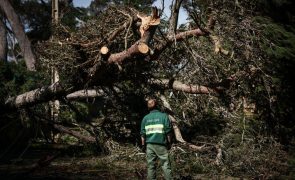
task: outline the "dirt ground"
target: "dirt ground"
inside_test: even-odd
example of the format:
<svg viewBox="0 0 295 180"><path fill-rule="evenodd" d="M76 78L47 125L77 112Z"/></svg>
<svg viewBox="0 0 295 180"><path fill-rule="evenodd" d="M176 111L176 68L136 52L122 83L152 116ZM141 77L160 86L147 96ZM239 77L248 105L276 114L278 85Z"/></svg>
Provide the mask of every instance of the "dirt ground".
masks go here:
<svg viewBox="0 0 295 180"><path fill-rule="evenodd" d="M117 180L131 180L135 179L137 180L146 179L146 163L145 154L141 152L138 148L125 146L118 147L108 155L96 155L76 153L69 153L74 149L71 147L67 148L67 152L58 148L50 148L46 147L38 148L29 150L22 158L10 158L6 161L0 161L0 180L23 179L57 179L72 180L81 179L86 180L90 179ZM184 180L197 179L239 179L241 178L225 177L206 174L202 166L198 164L198 160L195 154L190 155L182 150L181 152L173 153L170 152L170 159L172 163L172 168L174 179ZM157 179L161 180L163 177L161 168L158 163L157 175ZM82 152L76 149L75 152ZM177 147L173 150L176 151Z"/></svg>
<svg viewBox="0 0 295 180"><path fill-rule="evenodd" d="M146 173L145 170L145 162L132 163L127 161L113 161L112 163L105 157L88 157L86 158L58 158L52 161L50 164L43 167L36 164L38 163L29 164L29 162L22 161L15 162L8 164L0 164L0 179L104 179L108 180L119 179L143 179ZM35 162L32 159L30 162Z"/></svg>

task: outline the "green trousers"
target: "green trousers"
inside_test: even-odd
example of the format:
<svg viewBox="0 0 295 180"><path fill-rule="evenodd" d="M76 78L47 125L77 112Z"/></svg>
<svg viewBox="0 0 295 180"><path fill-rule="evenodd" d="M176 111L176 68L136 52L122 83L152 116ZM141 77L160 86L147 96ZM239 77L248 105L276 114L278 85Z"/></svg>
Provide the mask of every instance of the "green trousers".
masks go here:
<svg viewBox="0 0 295 180"><path fill-rule="evenodd" d="M164 173L164 176L166 180L170 180L172 179L171 168L168 152L167 148L163 145L153 144L147 144L146 156L147 158L148 173L147 178L149 180L155 180L156 178L156 160L159 159L160 161L161 166Z"/></svg>

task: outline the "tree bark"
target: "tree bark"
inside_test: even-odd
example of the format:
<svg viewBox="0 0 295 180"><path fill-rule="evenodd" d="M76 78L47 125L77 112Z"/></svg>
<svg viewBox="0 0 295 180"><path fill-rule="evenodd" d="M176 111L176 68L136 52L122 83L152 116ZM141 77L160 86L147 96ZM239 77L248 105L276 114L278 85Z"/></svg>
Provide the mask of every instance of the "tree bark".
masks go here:
<svg viewBox="0 0 295 180"><path fill-rule="evenodd" d="M193 94L214 94L212 95L218 94L218 90L204 86L200 85L193 85L189 84L189 85L183 83L179 81L174 80L162 79L152 79L148 82L152 85L155 85L161 88L166 89L171 89L188 93Z"/></svg>
<svg viewBox="0 0 295 180"><path fill-rule="evenodd" d="M31 71L35 71L35 66L36 60L31 47L31 44L27 36L26 35L23 27L18 16L8 0L1 0L0 3L0 8L3 12L6 17L9 21L13 31L18 41L26 63L27 69Z"/></svg>
<svg viewBox="0 0 295 180"><path fill-rule="evenodd" d="M172 124L176 140L179 142L183 143L187 143L186 142L183 138L180 130L178 126L178 124L176 120L173 116L169 114L169 118ZM162 100L164 107L168 109L168 110L172 112L172 111L171 107L166 98L164 95L161 95L160 98Z"/></svg>
<svg viewBox="0 0 295 180"><path fill-rule="evenodd" d="M77 100L89 98L93 98L105 95L105 93L101 90L82 90L74 92L65 92L61 87L58 82L46 87L44 87L27 92L20 95L8 98L5 103L5 106L11 108L17 108L36 104L49 101L53 99L57 99L61 95L65 95L67 99L70 100ZM172 89L174 90L192 94L204 94L219 95L219 89L223 89L221 87L211 88L206 86L198 85L188 85L176 80L160 79L151 79L148 83L162 89ZM66 95L66 93L71 93L69 94Z"/></svg>
<svg viewBox="0 0 295 180"><path fill-rule="evenodd" d="M138 46L140 43L144 43L148 45L150 40L153 36L155 28L153 27L152 26L153 30L147 31L145 32L145 36L135 43L129 48L125 51L124 51L117 53L111 54L108 59L108 63L122 63L123 61L136 55L142 54L139 50ZM192 30L183 32L182 32L175 35L175 38L171 37L168 38L168 41L166 41L162 44L156 47L153 55L151 55L151 59L157 59L162 52L175 40L177 41L181 41L185 39L185 38L189 38L195 36L202 36L207 35L207 32L203 32L200 28Z"/></svg>
<svg viewBox="0 0 295 180"><path fill-rule="evenodd" d="M138 42L134 44L129 48L125 51L119 52L120 53L111 54L109 58L108 59L108 63L121 63L126 59L130 58L138 54L141 54L138 48L138 45L140 41L138 41Z"/></svg>
<svg viewBox="0 0 295 180"><path fill-rule="evenodd" d="M131 47L124 51L110 55L108 59L108 63L121 63L126 59L130 58L136 55L142 54L142 52L138 49L140 49L139 46L143 44L145 44L148 46L154 35L158 23L154 24L149 24L147 29L144 29L144 32L141 33L142 36L141 36L140 40L139 40L132 45ZM153 15L149 17L151 17L151 19L156 18L158 18L158 10L157 12L154 8L153 10ZM108 39L113 38L114 35L117 35L117 33L116 33ZM117 30L119 30L123 27L121 27ZM143 18L147 18L145 17L140 17ZM116 30L115 32L117 32Z"/></svg>
<svg viewBox="0 0 295 180"><path fill-rule="evenodd" d="M11 108L17 108L26 106L30 106L35 104L43 102L47 102L52 99L54 99L58 96L64 93L65 93L59 83L56 83L49 86L36 89L22 94L17 96L8 98L5 103L5 106Z"/></svg>
<svg viewBox="0 0 295 180"><path fill-rule="evenodd" d="M88 98L92 98L101 97L107 94L102 90L93 90L95 89L87 90L81 90L77 91L67 94L67 96L66 93L57 82L47 87L44 87L33 90L19 95L18 96L10 97L6 100L5 105L6 107L13 108L17 108L21 107L28 106L48 101L59 97L60 96L65 95L67 100L71 101L87 99Z"/></svg>
<svg viewBox="0 0 295 180"><path fill-rule="evenodd" d="M191 148L191 149L196 151L200 151L204 150L205 145L201 146L197 146L193 144L187 142L183 139L180 129L178 128L178 124L175 118L170 114L169 113L169 118L172 124L176 140L189 148ZM173 112L169 103L164 95L161 95L160 98L162 100L164 107L168 109L171 112Z"/></svg>
<svg viewBox="0 0 295 180"><path fill-rule="evenodd" d="M62 133L68 134L84 142L93 143L97 142L95 138L91 136L87 136L83 135L79 132L72 130L69 128L51 121L47 121L42 119L40 119L41 122L47 124L51 126L55 129Z"/></svg>
<svg viewBox="0 0 295 180"><path fill-rule="evenodd" d="M53 121L57 121L59 116L60 104L61 103L57 100L55 100L50 102L51 108L51 118ZM53 24L57 24L58 23L59 13L59 4L58 0L52 0L52 22ZM51 76L51 83L54 84L58 82L59 82L59 74L56 67L52 67Z"/></svg>
<svg viewBox="0 0 295 180"><path fill-rule="evenodd" d="M100 97L106 94L101 90L95 90L91 89L93 90L80 90L67 95L66 98L71 101L76 100L80 100L90 98Z"/></svg>
<svg viewBox="0 0 295 180"><path fill-rule="evenodd" d="M7 59L7 32L5 23L3 22L4 20L3 16L1 15L1 11L0 13L0 60L5 61L6 63Z"/></svg>
<svg viewBox="0 0 295 180"><path fill-rule="evenodd" d="M169 21L168 37L173 38L173 37L175 34L177 27L179 12L180 7L183 0L175 0L174 4L172 6L171 11L171 15Z"/></svg>
<svg viewBox="0 0 295 180"><path fill-rule="evenodd" d="M28 106L40 103L49 101L53 99L57 99L61 95L65 95L68 100L77 100L89 98L93 98L105 95L105 93L101 90L82 90L74 92L73 91L65 92L61 87L58 82L48 86L37 89L24 93L20 95L8 98L5 103L5 106L11 108L17 108L25 106ZM174 90L192 94L204 94L219 95L220 91L226 88L219 86L212 88L206 86L189 84L185 84L179 81L174 80L162 79L151 79L148 83L162 89L172 89Z"/></svg>
<svg viewBox="0 0 295 180"><path fill-rule="evenodd" d="M85 136L76 131L70 129L61 125L55 124L53 124L53 127L59 131L59 132L68 134L79 139L80 140L85 141L83 142L94 143L96 142L96 139L94 137L90 136Z"/></svg>
<svg viewBox="0 0 295 180"><path fill-rule="evenodd" d="M192 30L191 30L178 33L179 34L175 34L175 36L168 36L166 41L165 41L162 43L161 43L155 47L154 53L150 58L150 59L155 60L159 59L158 58L165 49L170 46L174 42L178 42L183 40L187 38L189 38L195 36L203 36L208 35L208 32L203 31L199 28L197 28Z"/></svg>

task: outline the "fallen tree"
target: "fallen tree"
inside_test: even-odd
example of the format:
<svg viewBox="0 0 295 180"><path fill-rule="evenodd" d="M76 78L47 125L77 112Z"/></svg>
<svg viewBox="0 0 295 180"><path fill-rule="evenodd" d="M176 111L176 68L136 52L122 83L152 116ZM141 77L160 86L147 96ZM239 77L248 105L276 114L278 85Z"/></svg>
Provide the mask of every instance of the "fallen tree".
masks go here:
<svg viewBox="0 0 295 180"><path fill-rule="evenodd" d="M5 106L11 108L21 108L35 105L53 100L61 100L65 98L70 101L99 97L107 97L111 94L116 97L116 94L125 94L124 89L115 90L117 85L121 82L125 82L130 81L136 84L153 87L155 91L162 90L170 90L193 94L206 94L215 96L227 88L221 84L217 86L196 85L192 83L183 82L172 79L165 79L151 75L146 67L155 62L162 62L161 58L177 43L187 43L191 37L197 38L202 36L211 40L212 22L208 22L207 28L197 27L193 29L177 32L177 26L179 9L182 2L181 0L177 0L174 4L173 10L168 31L164 35L161 31L157 32L158 27L160 24L160 17L157 9L153 7L151 15L148 16L134 9L123 7L124 8L111 7L102 14L100 18L100 24L94 20L84 25L74 33L66 27L62 25L55 26L55 33L52 39L43 43L39 43L35 48L42 68L50 74L52 66L60 73L61 79L67 79L62 81L9 98L5 101ZM52 127L63 132L79 138L88 142L94 142L94 137L83 137L75 132L57 124ZM181 136L180 131L173 116L170 117L173 123L176 137L179 142L185 142ZM221 48L220 42L216 36L212 46L217 46ZM116 22L110 23L114 16L118 18ZM194 145L188 145L196 149ZM138 72L133 70L139 68ZM94 32L96 34L93 39Z"/></svg>
<svg viewBox="0 0 295 180"><path fill-rule="evenodd" d="M288 120L283 120L285 111L278 112L283 95L290 91L282 86L274 74L278 63L267 57L268 52L273 52L274 46L269 47L269 42L276 43L268 36L276 34L280 35L272 37L284 37L285 31L278 27L269 25L270 19L253 18L253 6L252 1L215 1L207 5L203 15L202 0L193 8L187 7L187 13L195 15L189 17L189 22L184 25L177 25L177 14L182 1L174 1L177 5L171 8L173 16L167 22L163 17L160 22L155 9L150 17L130 7L110 7L97 16L82 23L75 30L61 24L54 27L54 37L51 41L39 42L35 47L40 70L50 77L50 67L56 67L61 74L60 90L50 90L52 85L46 85L42 88L7 98L5 106L15 110L30 108L34 118L35 111L44 116L49 115L47 101L57 99L61 101L61 114L56 126L49 126L54 130L74 136L84 142L94 143L94 137L104 142L136 142L139 134L138 129L142 117L146 114L145 99L156 94L161 110L169 113L177 143L170 149L178 157L183 155L186 159L177 162L180 166L195 169L210 169L211 174L227 173L234 176L249 173L249 178L257 178L261 173L269 177L287 167L280 162L285 162L281 149L274 137L266 135L286 127ZM30 122L38 124L39 119L32 121L28 118L22 119L22 123ZM267 166L269 159L275 160L271 167ZM197 153L189 150L202 151ZM268 26L271 30L265 31ZM188 166L190 161L195 160Z"/></svg>
<svg viewBox="0 0 295 180"><path fill-rule="evenodd" d="M61 47L66 45L75 46L87 47L95 45L103 45L102 49L108 49L103 51L103 53L99 52L98 54L90 54L92 55L89 60L76 65L78 69L82 67L86 66L91 60L94 65L90 67L86 78L81 82L77 84L64 85L60 86L61 82L30 91L17 96L8 98L5 103L7 106L14 107L19 107L47 101L54 99L58 99L58 94L63 94L72 98L73 95L68 95L73 92L79 87L87 85L91 82L91 85L100 85L102 82L94 82L95 80L103 78L104 72L100 72L108 70L105 65L102 65L102 62L96 60L98 59L106 61L109 64L122 64L126 60L143 55L143 59L154 59L160 56L162 52L174 42L183 40L195 36L208 36L208 31L203 31L199 28L192 30L179 33L173 37L168 33L166 41L162 41L156 45L153 53L147 54L142 52L143 45L149 49L150 42L153 38L156 27L156 25L152 24L153 21L159 21L159 18L155 9L154 8L152 15L141 17L150 19L149 21L139 27L145 26L145 29L141 28L141 38L128 48L121 52L117 53L111 53L107 47L101 42L96 41L89 43L72 43L77 40L66 38L65 40L59 39L57 44ZM161 86L167 89L169 88L189 93L198 94L203 94L218 93L219 87L212 88L210 87L199 85L186 85L178 81L150 79L150 82ZM130 23L137 24L140 18L136 18L125 24L111 33L107 40L107 45L119 35L119 32L127 28L127 24ZM44 54L48 50L44 49L43 55L40 58L44 60L48 54ZM111 9L111 11L117 11L121 12L121 10L115 9ZM55 41L47 43L55 45ZM60 64L65 62L55 62ZM93 56L97 59L92 60ZM63 66L68 65L66 62ZM107 54L107 58L103 57ZM78 56L75 60L79 60ZM170 87L171 82L172 82L172 86ZM72 62L75 59L71 59Z"/></svg>
<svg viewBox="0 0 295 180"><path fill-rule="evenodd" d="M93 98L106 95L101 89L96 90L94 89L89 90L89 89L82 90L71 92L74 90L64 90L59 83L55 83L47 87L44 87L24 93L17 96L8 98L5 103L6 106L10 108L18 108L27 106L31 106L38 103L47 102L53 99L60 99L65 97L69 100L76 100L89 98ZM151 79L148 83L153 86L156 86L156 89L170 89L187 93L192 94L208 94L217 95L223 87L220 86L211 88L206 86L190 84L188 85L176 80L160 79Z"/></svg>

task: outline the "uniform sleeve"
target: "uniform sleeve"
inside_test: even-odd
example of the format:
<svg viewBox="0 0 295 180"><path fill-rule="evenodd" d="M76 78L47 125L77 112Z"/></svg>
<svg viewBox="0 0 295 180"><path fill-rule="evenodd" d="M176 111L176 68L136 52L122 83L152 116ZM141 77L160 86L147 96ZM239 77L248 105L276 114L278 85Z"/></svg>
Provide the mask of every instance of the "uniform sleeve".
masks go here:
<svg viewBox="0 0 295 180"><path fill-rule="evenodd" d="M141 123L141 131L140 132L141 136L145 137L146 132L145 127L145 119L144 117Z"/></svg>
<svg viewBox="0 0 295 180"><path fill-rule="evenodd" d="M167 114L165 114L164 122L165 130L165 134L167 134L171 132L172 131L172 127L171 123Z"/></svg>

